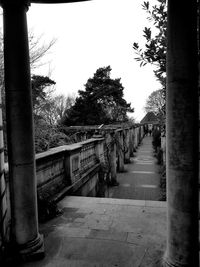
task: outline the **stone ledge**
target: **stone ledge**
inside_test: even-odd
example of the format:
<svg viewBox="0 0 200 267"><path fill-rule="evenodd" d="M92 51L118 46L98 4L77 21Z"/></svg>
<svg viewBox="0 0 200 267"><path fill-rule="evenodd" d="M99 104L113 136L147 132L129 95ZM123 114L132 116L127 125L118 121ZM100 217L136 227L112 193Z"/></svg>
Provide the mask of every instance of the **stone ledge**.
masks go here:
<svg viewBox="0 0 200 267"><path fill-rule="evenodd" d="M149 201L141 200L123 199L105 198L101 198L85 197L73 196L69 196L64 199L60 202L64 205L70 205L70 203L76 204L84 202L95 204L105 204L110 205L137 206L143 207L160 208L166 208L167 205L165 201Z"/></svg>

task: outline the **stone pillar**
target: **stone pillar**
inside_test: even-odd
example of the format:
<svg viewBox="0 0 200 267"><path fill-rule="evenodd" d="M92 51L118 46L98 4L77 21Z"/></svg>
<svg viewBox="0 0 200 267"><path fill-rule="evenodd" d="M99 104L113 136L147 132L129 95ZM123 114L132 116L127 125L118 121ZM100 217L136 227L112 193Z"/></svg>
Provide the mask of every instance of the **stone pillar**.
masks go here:
<svg viewBox="0 0 200 267"><path fill-rule="evenodd" d="M143 130L141 124L139 127L139 145L141 143L143 136Z"/></svg>
<svg viewBox="0 0 200 267"><path fill-rule="evenodd" d="M134 137L135 151L137 149L138 145L138 127L135 127L134 130Z"/></svg>
<svg viewBox="0 0 200 267"><path fill-rule="evenodd" d="M124 159L125 163L130 163L130 131L131 130L127 129L125 131L125 152Z"/></svg>
<svg viewBox="0 0 200 267"><path fill-rule="evenodd" d="M167 247L164 259L164 266L179 267L188 267L199 266L198 251L198 149L198 101L197 78L197 29L196 25L197 15L197 5L196 0L178 2L180 1L168 0L168 37L167 60L167 138L167 156L166 160L167 184Z"/></svg>
<svg viewBox="0 0 200 267"><path fill-rule="evenodd" d="M133 157L134 155L134 135L133 128L132 128L128 131L130 131L130 157Z"/></svg>
<svg viewBox="0 0 200 267"><path fill-rule="evenodd" d="M120 172L124 172L124 150L123 137L123 133L124 132L120 131L118 133L118 171Z"/></svg>
<svg viewBox="0 0 200 267"><path fill-rule="evenodd" d="M32 101L31 92L29 54L26 11L28 10L28 5L25 0L11 1L6 0L0 2L3 8L4 28L4 52L5 74L5 90L6 94L7 126L8 156L9 160L9 177L11 200L11 236L13 243L16 247L15 251L25 259L29 257L38 255L42 256L43 252L42 248L43 242L41 237L38 232L37 198L36 187L35 154L34 149L33 126Z"/></svg>
<svg viewBox="0 0 200 267"><path fill-rule="evenodd" d="M8 217L8 207L7 198L8 198L7 194L5 176L4 153L4 145L3 128L2 109L2 100L1 91L3 86L3 82L1 80L0 82L0 223L1 221L0 228L0 244L1 246L7 242L8 240L7 241L6 231L8 227L7 218L5 217ZM0 256L0 262L1 260L1 254Z"/></svg>
<svg viewBox="0 0 200 267"><path fill-rule="evenodd" d="M111 139L110 156L110 160L111 176L111 185L115 185L119 184L117 182L117 173L116 156L116 145L115 138L113 138L114 134L115 133L111 133Z"/></svg>

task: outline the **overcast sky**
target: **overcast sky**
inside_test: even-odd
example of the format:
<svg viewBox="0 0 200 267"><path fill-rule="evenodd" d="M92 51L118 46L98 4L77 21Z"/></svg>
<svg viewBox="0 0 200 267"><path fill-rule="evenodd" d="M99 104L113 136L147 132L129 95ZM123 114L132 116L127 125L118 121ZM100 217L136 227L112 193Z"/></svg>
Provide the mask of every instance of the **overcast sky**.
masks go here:
<svg viewBox="0 0 200 267"><path fill-rule="evenodd" d="M151 66L139 67L139 63L134 60L135 55L132 46L133 42L145 43L142 33L143 28L148 25L145 12L141 6L144 0L94 0L87 2L54 5L32 4L28 12L28 25L35 35L43 35L42 39L47 41L56 38L57 40L51 51L44 60L50 63L39 69L34 70L35 74L48 75L50 70L52 79L56 81L56 93L68 95L84 89L84 85L88 79L93 76L97 68L110 65L112 69L111 78L120 78L124 88L124 96L127 102L131 102L135 110L133 117L137 120L141 120L145 114L143 108L146 100L150 93L160 87L154 76Z"/></svg>

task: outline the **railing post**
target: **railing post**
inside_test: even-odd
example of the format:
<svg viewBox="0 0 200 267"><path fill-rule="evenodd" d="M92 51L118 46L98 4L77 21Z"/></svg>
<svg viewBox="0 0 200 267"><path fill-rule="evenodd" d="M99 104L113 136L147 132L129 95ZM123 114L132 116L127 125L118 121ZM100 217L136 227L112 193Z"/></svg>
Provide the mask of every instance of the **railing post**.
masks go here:
<svg viewBox="0 0 200 267"><path fill-rule="evenodd" d="M32 101L31 96L30 73L28 38L26 13L28 9L28 1L3 1L1 3L3 8L4 28L4 53L5 75L6 109L7 107L7 132L9 168L9 179L11 199L11 228L12 240L16 248L16 252L20 254L24 258L35 256L44 256L43 245L43 241L38 232L37 198L36 187L35 154L34 148L33 127Z"/></svg>

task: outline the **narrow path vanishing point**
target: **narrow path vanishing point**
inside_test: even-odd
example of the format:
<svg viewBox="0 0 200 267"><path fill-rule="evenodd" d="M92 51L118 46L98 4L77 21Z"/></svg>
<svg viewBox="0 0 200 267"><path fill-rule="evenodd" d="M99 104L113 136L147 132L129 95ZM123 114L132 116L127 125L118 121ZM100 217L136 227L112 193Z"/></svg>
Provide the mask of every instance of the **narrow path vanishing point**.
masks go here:
<svg viewBox="0 0 200 267"><path fill-rule="evenodd" d="M109 197L114 198L126 199L145 200L151 200L158 201L161 199L159 165L157 164L157 160L153 155L152 137L146 136L142 141L141 145L138 148L133 158L131 158L131 163L125 165L125 173L118 173L117 178L118 181L120 186L109 189Z"/></svg>

